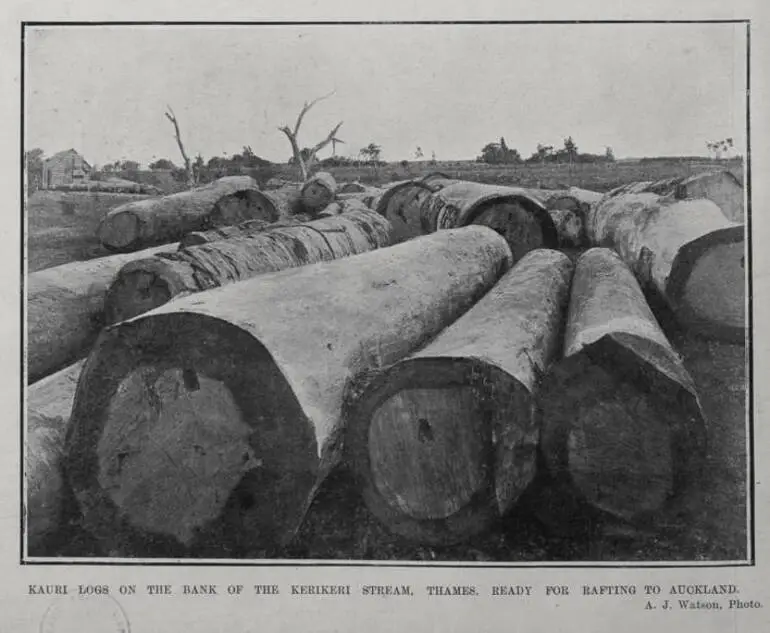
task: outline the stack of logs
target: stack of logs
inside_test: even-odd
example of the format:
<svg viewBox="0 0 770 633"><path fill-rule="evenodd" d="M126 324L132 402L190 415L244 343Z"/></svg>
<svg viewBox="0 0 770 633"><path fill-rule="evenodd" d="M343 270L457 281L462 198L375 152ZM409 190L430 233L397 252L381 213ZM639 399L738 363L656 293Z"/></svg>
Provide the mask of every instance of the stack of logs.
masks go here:
<svg viewBox="0 0 770 633"><path fill-rule="evenodd" d="M82 523L108 550L131 556L188 556L218 550L236 556L258 547L283 547L293 539L322 481L342 460L353 470L369 510L392 531L419 542L443 545L468 539L511 511L535 477L538 452L542 453L562 522L585 507L625 522L649 521L683 495L697 478L705 445L704 422L694 384L649 307L644 293L659 294L689 332L739 342L745 337L743 231L736 199L723 178L713 175L663 183L642 183L603 195L583 190L542 191L464 182L439 174L378 189L351 184L338 188L330 174L319 174L303 185L263 192L240 176L184 193L116 208L99 227L106 246L125 253L33 273L28 280L28 363L26 476L28 549L34 554L60 523L64 488L76 500ZM576 260L554 249L585 249Z"/></svg>

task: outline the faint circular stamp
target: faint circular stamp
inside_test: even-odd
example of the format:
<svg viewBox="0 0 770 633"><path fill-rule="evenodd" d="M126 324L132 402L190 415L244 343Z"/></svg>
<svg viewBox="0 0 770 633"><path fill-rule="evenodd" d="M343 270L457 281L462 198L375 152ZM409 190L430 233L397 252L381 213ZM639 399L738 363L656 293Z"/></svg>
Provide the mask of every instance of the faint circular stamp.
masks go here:
<svg viewBox="0 0 770 633"><path fill-rule="evenodd" d="M40 633L79 633L83 631L97 631L101 633L130 633L130 622L123 608L115 598L109 595L95 596L72 596L54 601L44 613L40 626Z"/></svg>

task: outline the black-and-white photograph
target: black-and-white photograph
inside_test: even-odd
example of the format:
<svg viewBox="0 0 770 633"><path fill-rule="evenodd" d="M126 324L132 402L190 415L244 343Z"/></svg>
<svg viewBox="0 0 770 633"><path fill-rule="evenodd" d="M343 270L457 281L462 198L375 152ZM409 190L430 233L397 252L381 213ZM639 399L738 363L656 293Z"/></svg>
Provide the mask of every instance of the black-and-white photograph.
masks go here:
<svg viewBox="0 0 770 633"><path fill-rule="evenodd" d="M20 249L24 297L20 438L23 465L20 545L22 562L202 562L509 565L752 563L751 225L747 23L733 22L28 24L23 27L23 234Z"/></svg>

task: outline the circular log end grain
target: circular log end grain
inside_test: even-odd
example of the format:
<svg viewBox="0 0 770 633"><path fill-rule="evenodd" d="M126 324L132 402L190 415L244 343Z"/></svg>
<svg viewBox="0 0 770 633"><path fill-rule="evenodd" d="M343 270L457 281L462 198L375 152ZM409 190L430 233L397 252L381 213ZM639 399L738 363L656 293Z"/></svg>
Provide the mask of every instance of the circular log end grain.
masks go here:
<svg viewBox="0 0 770 633"><path fill-rule="evenodd" d="M393 227L394 243L398 243L424 234L421 219L421 205L432 193L431 187L419 181L402 183L388 190L379 201L377 211L388 219Z"/></svg>
<svg viewBox="0 0 770 633"><path fill-rule="evenodd" d="M166 303L186 289L184 282L174 270L173 265L160 258L147 258L127 263L119 272L105 295L105 320L110 324L121 322L149 311Z"/></svg>
<svg viewBox="0 0 770 633"><path fill-rule="evenodd" d="M737 343L744 342L746 334L746 255L744 241L744 227L740 225L714 231L686 245L676 257L667 286L667 294L673 305L678 318L685 326L702 335Z"/></svg>
<svg viewBox="0 0 770 633"><path fill-rule="evenodd" d="M251 220L261 220L267 222L274 222L278 220L280 213L268 196L255 189L246 189L225 196L216 203L211 215L211 226L225 226L236 225Z"/></svg>
<svg viewBox="0 0 770 633"><path fill-rule="evenodd" d="M167 554L174 547L214 549L218 551L240 552L251 547L281 542L288 526L294 526L315 480L318 459L314 434L285 378L265 349L239 328L215 319L190 313L171 313L131 322L113 329L87 363L82 388L77 393L69 436L67 470L71 484L84 512L86 527L98 536L130 542L139 553Z"/></svg>
<svg viewBox="0 0 770 633"><path fill-rule="evenodd" d="M332 177L327 174L319 174L311 179L302 187L301 194L301 199L303 207L312 213L317 213L334 201L336 189L336 185Z"/></svg>
<svg viewBox="0 0 770 633"><path fill-rule="evenodd" d="M665 374L681 373L671 362L670 353L652 341L629 334L619 333L606 336L556 365L546 378L540 392L539 405L543 420L541 443L548 468L560 483L590 505L612 516L632 523L644 521L655 515L696 481L704 450L703 422L695 396Z"/></svg>
<svg viewBox="0 0 770 633"><path fill-rule="evenodd" d="M541 219L520 203L513 201L501 201L486 204L476 212L471 223L490 227L506 239L511 249L514 263L522 258L526 253L538 248L556 248L555 237L548 234L544 231ZM554 228L549 216L550 227ZM542 211L546 216L548 212Z"/></svg>
<svg viewBox="0 0 770 633"><path fill-rule="evenodd" d="M130 249L135 242L140 238L140 233L141 229L139 220L133 212L128 210L108 215L99 227L99 238L107 250L119 251Z"/></svg>
<svg viewBox="0 0 770 633"><path fill-rule="evenodd" d="M416 358L399 363L374 379L359 399L351 405L347 441L349 455L365 501L371 512L393 532L418 542L442 545L458 542L482 531L498 518L494 476L494 430L497 418L510 420L523 415L531 415L529 392L508 375L494 367L463 359ZM533 443L523 443L516 456L522 468L529 469L535 462L536 447Z"/></svg>

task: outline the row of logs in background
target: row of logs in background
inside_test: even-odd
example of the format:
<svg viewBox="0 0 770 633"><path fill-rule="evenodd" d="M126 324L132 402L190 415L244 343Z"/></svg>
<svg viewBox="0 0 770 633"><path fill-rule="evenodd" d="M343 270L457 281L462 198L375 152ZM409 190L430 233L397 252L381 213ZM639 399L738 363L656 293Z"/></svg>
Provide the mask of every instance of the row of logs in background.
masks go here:
<svg viewBox="0 0 770 633"><path fill-rule="evenodd" d="M745 334L742 190L727 173L713 173L687 180L639 184L603 195L581 190L546 191L484 185L434 176L377 190L353 184L340 187L325 173L300 186L262 192L247 178L226 178L198 190L116 207L105 219L99 231L104 244L125 253L36 272L28 277L27 531L31 554L41 550L62 519L63 498L71 498L83 525L105 549L125 555L180 556L217 550L232 555L291 541L322 481L342 460L352 468L369 509L393 531L421 542L440 544L464 540L512 509L533 478L539 453L552 477L555 502L566 516L583 504L627 521L645 520L685 493L697 474L704 443L703 419L693 383L651 312L642 290L657 294L691 331L738 342ZM554 248L582 249L594 245L575 262Z"/></svg>

